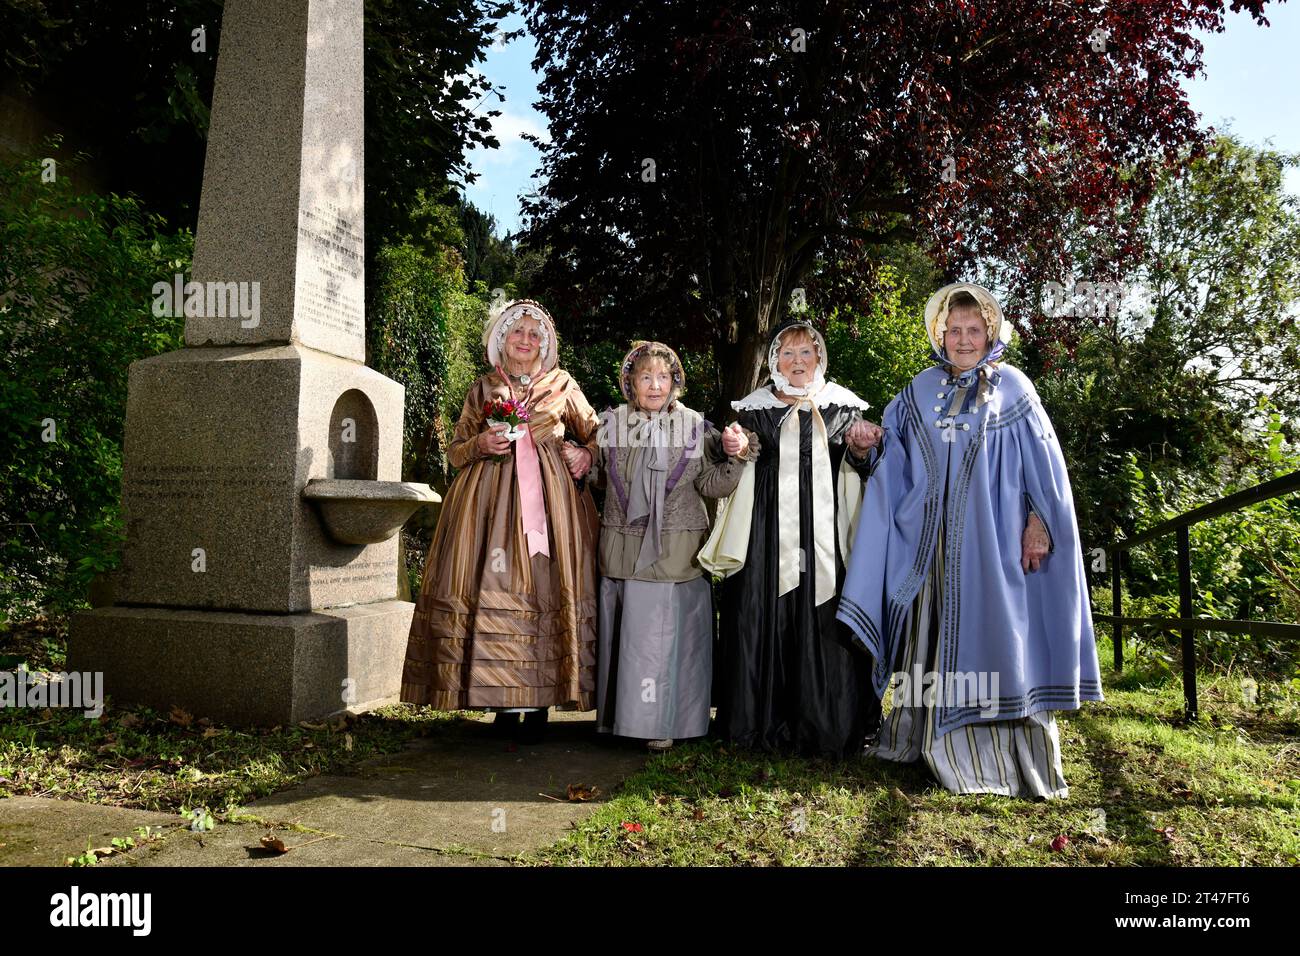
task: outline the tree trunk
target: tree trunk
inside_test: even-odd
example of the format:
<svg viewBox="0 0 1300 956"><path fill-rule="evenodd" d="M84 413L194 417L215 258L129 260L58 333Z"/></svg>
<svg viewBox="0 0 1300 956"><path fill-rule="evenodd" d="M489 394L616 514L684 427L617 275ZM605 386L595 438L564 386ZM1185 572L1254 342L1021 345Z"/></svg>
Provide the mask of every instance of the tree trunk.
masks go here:
<svg viewBox="0 0 1300 956"><path fill-rule="evenodd" d="M760 382L766 357L766 349L774 324L770 317L773 310L769 306L759 309L759 315L748 321L738 322L737 341L732 342L721 336L715 345L715 355L719 370L719 395L711 414L711 419L719 429L736 418L729 402L743 397L757 387Z"/></svg>

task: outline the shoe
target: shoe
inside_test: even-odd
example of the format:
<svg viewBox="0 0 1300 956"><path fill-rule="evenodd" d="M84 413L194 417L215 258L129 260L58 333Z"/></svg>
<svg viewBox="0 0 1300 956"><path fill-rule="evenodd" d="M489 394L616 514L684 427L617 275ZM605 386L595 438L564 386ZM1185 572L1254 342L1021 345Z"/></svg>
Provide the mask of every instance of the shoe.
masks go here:
<svg viewBox="0 0 1300 956"><path fill-rule="evenodd" d="M494 735L506 738L512 737L517 733L520 723L520 715L517 711L512 713L498 712L492 724L492 731Z"/></svg>
<svg viewBox="0 0 1300 956"><path fill-rule="evenodd" d="M673 744L673 738L650 740L646 743L648 748L651 752L664 752L672 748Z"/></svg>
<svg viewBox="0 0 1300 956"><path fill-rule="evenodd" d="M548 714L547 708L529 712L524 715L521 728L518 737L519 742L525 744L540 744L544 737L547 724Z"/></svg>

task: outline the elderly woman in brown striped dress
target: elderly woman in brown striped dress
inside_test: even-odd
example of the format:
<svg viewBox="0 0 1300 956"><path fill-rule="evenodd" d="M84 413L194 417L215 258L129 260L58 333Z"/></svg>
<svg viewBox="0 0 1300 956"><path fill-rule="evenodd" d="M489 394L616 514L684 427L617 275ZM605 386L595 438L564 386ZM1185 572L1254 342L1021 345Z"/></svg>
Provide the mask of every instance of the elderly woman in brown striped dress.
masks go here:
<svg viewBox="0 0 1300 956"><path fill-rule="evenodd" d="M557 366L557 339L552 317L534 300L517 300L489 319L483 337L491 372L479 378L469 390L447 454L458 472L446 495L427 561L412 623L402 683L402 700L443 709L491 709L503 730L513 730L524 712L523 742L540 741L549 706L587 711L594 708L598 516L589 490L576 484L596 458L599 420L574 379ZM488 422L484 406L493 399L522 401L531 415L515 441L507 439L505 426Z"/></svg>

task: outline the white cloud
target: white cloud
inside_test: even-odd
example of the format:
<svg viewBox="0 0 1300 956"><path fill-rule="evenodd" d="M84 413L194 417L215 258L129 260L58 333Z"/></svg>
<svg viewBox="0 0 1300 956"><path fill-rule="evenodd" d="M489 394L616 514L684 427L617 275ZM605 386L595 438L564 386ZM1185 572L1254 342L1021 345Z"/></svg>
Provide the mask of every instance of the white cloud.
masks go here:
<svg viewBox="0 0 1300 956"><path fill-rule="evenodd" d="M503 110L500 116L491 117L493 133L500 143L500 148L493 150L476 147L468 152L472 166L479 171L489 167L498 168L526 165L525 175L536 167L537 159L536 151L532 145L521 138L525 133L537 136L546 142L549 138L546 129L537 113L527 114Z"/></svg>

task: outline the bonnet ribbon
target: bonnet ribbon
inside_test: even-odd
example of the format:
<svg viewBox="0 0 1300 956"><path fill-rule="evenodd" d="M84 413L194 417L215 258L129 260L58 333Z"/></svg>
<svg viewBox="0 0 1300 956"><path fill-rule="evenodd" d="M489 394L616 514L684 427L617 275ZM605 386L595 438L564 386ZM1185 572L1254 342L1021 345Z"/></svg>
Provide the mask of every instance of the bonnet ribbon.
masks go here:
<svg viewBox="0 0 1300 956"><path fill-rule="evenodd" d="M1006 347L1004 342L998 341L980 361L972 368L964 371L950 373L952 384L956 386L951 403L946 414L950 417L959 413L968 403L966 397L973 386L977 389L975 405L977 409L989 401L994 390L1000 382L1001 374L994 365L1004 354ZM946 371L951 363L944 351L931 344L931 355L933 363Z"/></svg>
<svg viewBox="0 0 1300 956"><path fill-rule="evenodd" d="M659 561L669 456L663 432L663 414L650 414L645 422L639 423L632 435L629 468L629 499L626 516L630 525L642 519L646 520L646 528L634 570L639 572Z"/></svg>

